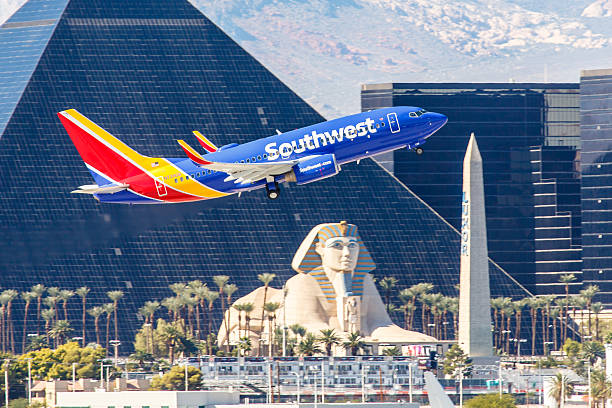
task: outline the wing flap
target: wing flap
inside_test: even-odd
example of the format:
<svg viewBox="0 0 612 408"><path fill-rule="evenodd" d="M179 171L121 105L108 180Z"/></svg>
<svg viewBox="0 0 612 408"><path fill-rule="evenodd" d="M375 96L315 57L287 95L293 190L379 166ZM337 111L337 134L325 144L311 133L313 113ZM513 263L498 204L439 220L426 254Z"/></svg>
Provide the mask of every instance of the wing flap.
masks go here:
<svg viewBox="0 0 612 408"><path fill-rule="evenodd" d="M71 193L84 194L113 194L117 192L125 190L129 188L129 185L125 184L113 185L105 187L101 187L96 184L92 185L84 185L75 190L71 191Z"/></svg>

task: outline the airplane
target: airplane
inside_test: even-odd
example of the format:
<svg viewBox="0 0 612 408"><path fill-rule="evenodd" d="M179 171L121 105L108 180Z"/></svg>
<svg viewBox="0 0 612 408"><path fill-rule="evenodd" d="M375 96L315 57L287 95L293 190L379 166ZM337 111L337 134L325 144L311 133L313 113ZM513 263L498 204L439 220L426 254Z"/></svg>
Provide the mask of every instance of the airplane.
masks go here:
<svg viewBox="0 0 612 408"><path fill-rule="evenodd" d="M418 154L424 153L421 145L447 122L446 116L416 107L395 107L368 111L285 132L277 130L277 134L242 144L231 143L218 148L197 130L193 132L205 152L201 154L183 140L177 140L188 158L173 158L151 157L140 154L72 108L58 113L60 120L96 183L81 186L71 193L89 194L103 203L146 204L189 202L217 198L243 192L265 188L268 198L275 199L280 195L280 183L292 182L303 185L336 175L343 164L402 148L413 150Z"/></svg>

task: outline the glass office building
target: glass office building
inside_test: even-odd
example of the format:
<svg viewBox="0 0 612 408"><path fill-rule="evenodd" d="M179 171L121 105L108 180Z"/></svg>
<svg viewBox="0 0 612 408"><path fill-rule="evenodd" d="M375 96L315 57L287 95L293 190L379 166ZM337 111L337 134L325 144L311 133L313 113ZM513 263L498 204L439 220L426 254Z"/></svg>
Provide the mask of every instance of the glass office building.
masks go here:
<svg viewBox="0 0 612 408"><path fill-rule="evenodd" d="M489 256L534 293L563 293L563 286L558 283L559 275L566 273L580 274L580 180L576 165L580 143L578 84L476 83L389 83L362 85L362 110L401 105L421 107L448 115L449 123L425 143L423 156L405 150L395 151L393 159L393 173L456 228L460 227L460 206L463 159L470 132L476 135L483 160Z"/></svg>
<svg viewBox="0 0 612 408"><path fill-rule="evenodd" d="M585 284L596 284L601 291L598 301L602 301L609 305L612 304L612 114L612 68L603 70L589 70L581 72L580 89L581 136L582 150L581 164L582 174L582 212L583 277Z"/></svg>
<svg viewBox="0 0 612 408"><path fill-rule="evenodd" d="M271 285L277 287L294 274L289 264L300 243L315 224L345 220L358 225L362 237L377 265L376 276L396 276L399 289L425 280L447 295L455 295L459 274L459 234L392 176L370 160L344 166L338 176L309 185L284 187L280 198L272 202L260 191L206 202L151 206L102 205L89 197L69 193L76 187L93 181L58 119L57 112L73 107L138 151L149 156L184 157L175 139L190 137L191 130L199 130L218 145L251 140L322 121L322 117L185 0L29 0L0 30L0 184L2 191L0 217L1 274L0 286L22 291L37 283L69 289L90 286L89 307L110 301L105 292L119 288L126 293L119 303L122 347L131 347L131 337L142 321L136 312L145 301L172 296L167 284L200 279L213 288L212 275L226 274L239 288L234 300L261 285L256 274L271 272L279 276ZM491 263L492 295L522 297L529 293L503 271ZM80 298L71 298L66 305L74 328L80 333ZM15 300L14 310L16 333L20 333L23 302Z"/></svg>

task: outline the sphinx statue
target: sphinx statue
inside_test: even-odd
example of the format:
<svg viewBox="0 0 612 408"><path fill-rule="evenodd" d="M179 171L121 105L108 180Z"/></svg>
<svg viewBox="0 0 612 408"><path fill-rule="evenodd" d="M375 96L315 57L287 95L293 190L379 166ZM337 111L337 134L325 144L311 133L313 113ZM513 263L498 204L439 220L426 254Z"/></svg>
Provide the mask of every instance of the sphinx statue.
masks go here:
<svg viewBox="0 0 612 408"><path fill-rule="evenodd" d="M292 268L298 273L286 281L283 289L266 288L262 287L235 301L234 305L252 302L254 309L250 314L250 328L240 327L243 320L235 309L226 315L218 336L219 345L224 344L229 331L230 343L236 344L241 337L248 336L256 347L259 340L259 332L268 330L266 321L260 321L265 298L266 303L276 302L280 305L274 316L278 326L298 324L317 336L324 329L334 329L340 337L346 337L350 333L359 332L366 342L385 343L419 343L436 342L434 338L420 333L403 329L392 322L370 273L376 267L370 254L360 237L356 226L344 222L321 224L313 228L301 244L293 258ZM264 341L269 333L261 336ZM229 321L229 330L224 324Z"/></svg>

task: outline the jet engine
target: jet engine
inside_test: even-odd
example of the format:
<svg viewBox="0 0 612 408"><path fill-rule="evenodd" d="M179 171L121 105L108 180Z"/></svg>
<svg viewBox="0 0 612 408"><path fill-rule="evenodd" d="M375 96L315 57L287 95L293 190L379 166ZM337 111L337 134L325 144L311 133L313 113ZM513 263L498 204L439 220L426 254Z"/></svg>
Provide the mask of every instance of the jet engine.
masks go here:
<svg viewBox="0 0 612 408"><path fill-rule="evenodd" d="M294 182L300 185L306 184L336 175L340 170L340 166L338 165L334 154L324 154L305 158L295 165L294 165L292 170L286 174L285 179L287 181Z"/></svg>

